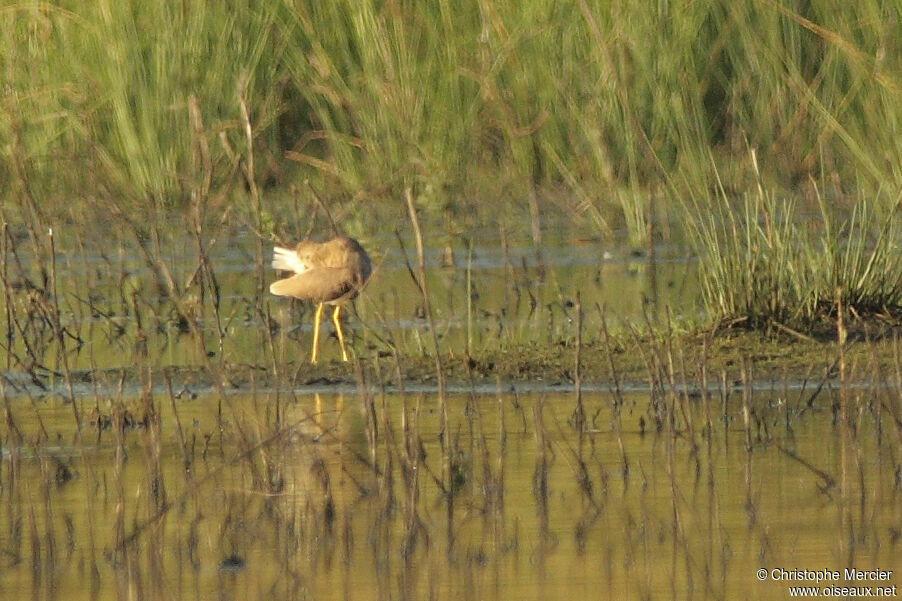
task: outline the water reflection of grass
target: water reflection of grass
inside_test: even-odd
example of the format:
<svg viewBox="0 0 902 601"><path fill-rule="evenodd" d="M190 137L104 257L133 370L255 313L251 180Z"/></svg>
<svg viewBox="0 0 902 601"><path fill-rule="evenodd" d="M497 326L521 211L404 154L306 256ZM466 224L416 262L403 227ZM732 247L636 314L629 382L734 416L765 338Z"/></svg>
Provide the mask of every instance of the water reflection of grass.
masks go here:
<svg viewBox="0 0 902 601"><path fill-rule="evenodd" d="M167 392L100 403L110 420L76 426L66 404L5 399L0 529L5 574L0 589L7 596L30 590L46 598L68 598L88 586L98 599L112 598L134 589L177 597L241 592L245 597L314 595L318 598L408 596L507 598L541 590L555 599L603 589L620 598L635 593L730 599L751 588L767 595L774 585L753 580L760 566L799 564L893 568L901 525L897 508L899 459L892 451L900 433L898 381L887 388L856 388L842 384L801 393L779 377L761 391L756 360L746 359L739 382L721 382L716 368L703 363L692 377L673 379L666 340L649 353L649 389L644 392L526 394L502 388L491 395L463 392L448 396L448 423L439 416L435 395L389 392L380 378L398 370L398 363L387 359L365 371L357 393L294 397L289 385L277 392L189 398ZM578 402L588 418L581 426L571 419ZM94 401L79 399L84 416Z"/></svg>

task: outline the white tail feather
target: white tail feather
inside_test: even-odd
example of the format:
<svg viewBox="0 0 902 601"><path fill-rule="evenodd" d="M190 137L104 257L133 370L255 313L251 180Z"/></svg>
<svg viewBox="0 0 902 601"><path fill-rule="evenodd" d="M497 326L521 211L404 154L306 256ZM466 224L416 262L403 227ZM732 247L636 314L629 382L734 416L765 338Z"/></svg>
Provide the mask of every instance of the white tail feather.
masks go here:
<svg viewBox="0 0 902 601"><path fill-rule="evenodd" d="M301 262L297 254L294 250L275 246L272 264L273 268L286 271L292 271L296 273L302 273L308 270L309 266Z"/></svg>

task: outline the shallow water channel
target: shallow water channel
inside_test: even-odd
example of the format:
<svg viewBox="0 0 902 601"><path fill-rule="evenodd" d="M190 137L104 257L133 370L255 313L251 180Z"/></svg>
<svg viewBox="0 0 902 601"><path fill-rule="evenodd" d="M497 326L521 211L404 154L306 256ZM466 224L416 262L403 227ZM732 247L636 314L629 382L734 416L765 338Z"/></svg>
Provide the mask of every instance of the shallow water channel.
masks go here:
<svg viewBox="0 0 902 601"><path fill-rule="evenodd" d="M476 352L508 344L547 344L576 337L576 303L582 303L585 332L598 332L603 314L614 330L628 321L695 320L700 316L695 263L684 246L662 245L650 253L562 230L537 251L529 238L487 228L473 233L473 240L439 236L427 241L425 269L437 339L444 352ZM70 233L57 233L54 271L51 275L48 256L38 257L27 246L23 232L6 257L8 287L2 300L18 315L17 324L4 324L16 360L7 357L4 374L9 384L41 394L48 390L30 387L34 374L49 388L62 392L58 376L67 369L91 371L133 367L139 358L155 367L203 364L189 328L168 296L160 272L149 268L143 254L127 241L96 241L91 234L76 238ZM279 275L269 267L273 242L261 244L258 269L254 235L239 228L212 235L206 271L197 253L176 228L155 262L164 264L179 290L183 308L199 324L205 351L216 364L251 364L271 367L273 361L298 361L308 357L314 306L273 296L266 289ZM418 266L414 240L408 236L402 242L391 234L361 240L373 259L374 273L363 294L342 313L357 354L362 357L394 347L403 355L432 351L422 296L413 278ZM50 318L58 312L66 351L63 363ZM321 359L336 360L339 356L334 339L321 345ZM55 279L57 293L42 289L40 283ZM332 336L332 324L324 318L325 334Z"/></svg>
<svg viewBox="0 0 902 601"><path fill-rule="evenodd" d="M174 244L165 256L203 338L199 344L135 252L95 251L81 240L57 241L55 304L33 289L38 260L24 250L6 253L7 352L1 382L4 419L0 434L0 599L779 599L793 596L790 586L817 586L822 597L850 585L886 597L902 576L902 480L900 383L855 381L855 385L806 381L807 374L786 374L781 382L724 382L678 390L661 382L616 386L599 373L577 391L571 381L450 382L445 397L427 380L388 383L405 355L428 355L433 345L414 278L413 242L387 238L364 241L372 251L377 273L345 320L359 364L335 364L346 373L340 386L308 374L311 307L258 295L256 283L271 280L273 271L253 272L253 239L245 231L227 232L209 251L216 284L197 285L198 262L189 249ZM602 326L697 318L694 265L683 248L661 248L649 255L585 238L561 236L540 251L502 233L477 245L456 241L453 259L433 243L426 260L437 341L444 353L461 354L517 344L546 345L596 337ZM215 383L240 365L250 375L237 387ZM334 337L326 337L320 355L328 365L339 357Z"/></svg>

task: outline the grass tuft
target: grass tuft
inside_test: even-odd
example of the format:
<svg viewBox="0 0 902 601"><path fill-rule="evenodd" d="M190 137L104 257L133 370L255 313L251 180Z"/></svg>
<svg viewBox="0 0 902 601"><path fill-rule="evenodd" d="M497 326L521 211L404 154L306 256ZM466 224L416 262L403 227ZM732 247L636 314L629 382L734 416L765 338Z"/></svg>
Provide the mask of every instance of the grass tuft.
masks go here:
<svg viewBox="0 0 902 601"><path fill-rule="evenodd" d="M760 181L756 190L733 200L721 189L711 212L703 211L704 200L687 208L692 243L699 254L703 297L707 310L717 320L739 320L756 329L778 326L807 328L835 317L838 305L854 317L869 315L898 316L902 307L902 255L899 251L899 197L890 202L882 198L858 202L847 215L842 206L826 201L816 189L814 210L807 210L799 198L782 196L765 190Z"/></svg>

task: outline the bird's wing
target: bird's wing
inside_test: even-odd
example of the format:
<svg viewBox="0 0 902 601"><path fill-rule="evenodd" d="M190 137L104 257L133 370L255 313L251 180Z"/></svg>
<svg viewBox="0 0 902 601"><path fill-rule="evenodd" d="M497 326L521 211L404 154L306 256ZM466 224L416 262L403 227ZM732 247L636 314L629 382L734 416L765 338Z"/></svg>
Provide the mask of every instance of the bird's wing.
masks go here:
<svg viewBox="0 0 902 601"><path fill-rule="evenodd" d="M337 300L352 292L355 288L355 284L349 270L344 268L313 268L302 273L274 282L270 287L270 292L275 295L282 296L288 296L318 302L328 302Z"/></svg>
<svg viewBox="0 0 902 601"><path fill-rule="evenodd" d="M293 249L288 249L280 247L275 247L273 255L272 267L279 270L292 271L296 273L303 273L309 270L310 266L300 260L297 252Z"/></svg>

